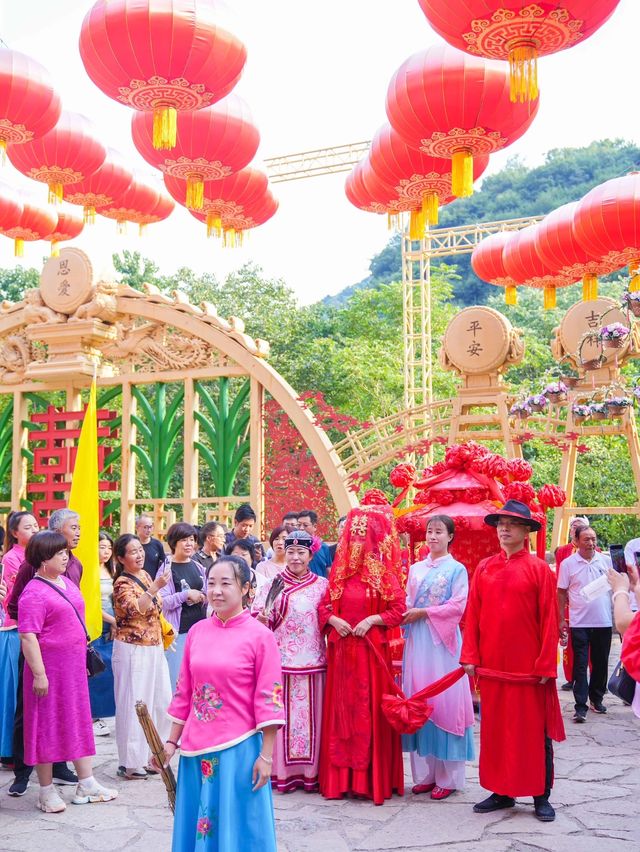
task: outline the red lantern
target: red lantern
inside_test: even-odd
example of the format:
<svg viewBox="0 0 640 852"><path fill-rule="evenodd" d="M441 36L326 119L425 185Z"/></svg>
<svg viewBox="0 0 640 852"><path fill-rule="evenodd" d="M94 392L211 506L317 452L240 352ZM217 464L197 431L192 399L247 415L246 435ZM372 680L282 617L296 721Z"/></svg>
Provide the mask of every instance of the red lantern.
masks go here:
<svg viewBox="0 0 640 852"><path fill-rule="evenodd" d="M370 166L376 176L386 184L392 186L400 199L407 199L411 204L412 216L419 212L426 223L430 225L437 225L439 206L447 204L452 200L451 191L451 160L434 158L408 146L388 123L379 129L372 140L369 155ZM474 160L474 181L483 173L489 162L489 156L481 156Z"/></svg>
<svg viewBox="0 0 640 852"><path fill-rule="evenodd" d="M608 274L616 269L615 265L593 260L577 241L573 227L573 222L577 203L573 202L561 206L547 215L537 226L536 237L536 250L545 264L571 281L583 280L583 300L588 301L597 299L598 276Z"/></svg>
<svg viewBox="0 0 640 852"><path fill-rule="evenodd" d="M225 22L227 7L219 0L179 0L98 0L86 15L80 33L80 54L89 78L109 97L143 112L154 112L153 141L156 148L170 149L176 144L176 111L198 110L214 103L231 91L239 79L246 60L246 48L228 29Z"/></svg>
<svg viewBox="0 0 640 852"><path fill-rule="evenodd" d="M640 290L640 280L636 275L640 262L640 173L633 173L607 181L588 192L577 204L573 218L574 237L590 258L610 266L615 269L628 264L632 277L629 289Z"/></svg>
<svg viewBox="0 0 640 852"><path fill-rule="evenodd" d="M144 233L147 225L163 221L169 217L175 208L175 204L173 200L165 194L160 191L158 203L147 213L141 213L136 220L139 226L139 234L141 237Z"/></svg>
<svg viewBox="0 0 640 852"><path fill-rule="evenodd" d="M512 306L517 304L516 282L508 275L504 265L503 250L506 244L512 236L512 232L500 231L485 238L475 246L471 256L471 265L474 272L480 279L488 283L505 288L505 304Z"/></svg>
<svg viewBox="0 0 640 852"><path fill-rule="evenodd" d="M365 168L371 169L366 158L355 165L345 181L345 193L349 201L356 207L364 211L381 214L389 213L389 201L386 196L390 198L394 195L393 188L388 185L384 185L387 190L384 194L385 198L382 202L373 194L369 185L365 185L364 175Z"/></svg>
<svg viewBox="0 0 640 852"><path fill-rule="evenodd" d="M14 240L14 255L22 258L24 251L24 241L30 241L45 240L55 231L58 219L58 215L54 208L41 205L29 198L22 197L23 210L18 224L11 228L0 228L0 233Z"/></svg>
<svg viewBox="0 0 640 852"><path fill-rule="evenodd" d="M249 110L244 101L235 95L229 95L212 107L179 114L177 121L177 143L169 154L155 149L153 145L153 116L149 113L135 113L132 120L132 137L137 150L146 161L168 175L187 181L186 205L189 209L202 210L204 185L206 181L219 180L236 172L248 165L257 152L260 139L258 130L253 124Z"/></svg>
<svg viewBox="0 0 640 852"><path fill-rule="evenodd" d="M134 176L130 185L123 195L110 204L95 209L99 215L115 220L118 224L118 233L126 233L126 222L140 223L141 218L147 217L157 206L160 200L160 191L147 180L143 175L134 172Z"/></svg>
<svg viewBox="0 0 640 852"><path fill-rule="evenodd" d="M54 202L63 198L64 187L85 180L97 171L106 159L106 149L98 138L92 122L81 114L63 111L55 127L38 139L22 144L10 144L7 154L14 167L28 177L47 184L49 188L49 201Z"/></svg>
<svg viewBox="0 0 640 852"><path fill-rule="evenodd" d="M223 232L223 245L234 247L242 246L245 232L263 224L275 215L278 209L278 202L269 191L254 208L246 211L242 214L235 216L227 217L222 220Z"/></svg>
<svg viewBox="0 0 640 852"><path fill-rule="evenodd" d="M431 156L452 159L452 194L459 197L471 195L473 183L473 157L492 153L511 144L525 132L535 117L539 102L513 105L509 99L509 76L500 64L465 55L443 44L414 54L393 75L387 93L386 109L390 123L407 144Z"/></svg>
<svg viewBox="0 0 640 852"><path fill-rule="evenodd" d="M544 288L544 309L556 308L556 288L570 285L574 281L566 278L545 264L536 249L536 241L537 225L534 224L512 234L503 249L503 260L505 271L516 283L536 288Z"/></svg>
<svg viewBox="0 0 640 852"><path fill-rule="evenodd" d="M510 96L512 101L533 100L538 97L537 73L537 57L561 51L586 39L609 19L620 0L516 0L492 0L453 2L449 0L419 0L420 5L431 26L451 45L470 54L492 59L508 60L510 65Z"/></svg>
<svg viewBox="0 0 640 852"><path fill-rule="evenodd" d="M85 180L71 186L66 194L66 200L71 203L83 206L84 222L92 225L95 221L96 208L110 205L125 193L133 179L133 173L120 153L108 147L106 159L102 165L95 173Z"/></svg>
<svg viewBox="0 0 640 852"><path fill-rule="evenodd" d="M13 187L0 182L0 233L4 233L19 225L23 211L23 204L20 196Z"/></svg>
<svg viewBox="0 0 640 852"><path fill-rule="evenodd" d="M60 98L54 90L48 73L44 67L28 56L9 49L0 49L0 149L5 150L8 144L28 142L43 135L53 128L60 117L61 109Z"/></svg>
<svg viewBox="0 0 640 852"><path fill-rule="evenodd" d="M83 217L69 205L65 205L60 207L57 211L58 217L58 221L54 231L46 237L47 241L51 242L51 256L59 256L59 250L58 243L71 240L79 236L84 227Z"/></svg>

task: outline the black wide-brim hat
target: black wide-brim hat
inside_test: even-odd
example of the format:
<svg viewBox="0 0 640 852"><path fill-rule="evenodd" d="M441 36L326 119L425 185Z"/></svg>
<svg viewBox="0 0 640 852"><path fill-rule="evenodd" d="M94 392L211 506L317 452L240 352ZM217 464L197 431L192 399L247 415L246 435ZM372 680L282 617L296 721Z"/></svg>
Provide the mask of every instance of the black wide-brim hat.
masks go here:
<svg viewBox="0 0 640 852"><path fill-rule="evenodd" d="M530 527L531 531L537 531L541 529L541 524L532 517L529 507L525 504L516 500L510 499L505 503L503 507L496 512L485 516L484 523L493 527L497 526L498 522L501 517L510 517L517 518L523 521Z"/></svg>

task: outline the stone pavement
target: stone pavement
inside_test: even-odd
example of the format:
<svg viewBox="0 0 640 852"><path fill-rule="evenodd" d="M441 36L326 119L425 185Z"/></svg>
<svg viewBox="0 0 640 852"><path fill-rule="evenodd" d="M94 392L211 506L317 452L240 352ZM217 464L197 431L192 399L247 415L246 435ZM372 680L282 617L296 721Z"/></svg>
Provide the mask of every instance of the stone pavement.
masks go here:
<svg viewBox="0 0 640 852"><path fill-rule="evenodd" d="M471 804L485 796L478 784L477 762L467 768L468 788L443 802L432 802L427 795L396 797L379 808L361 800L327 801L318 796L301 793L275 796L279 852L359 852L393 850L416 852L423 849L476 852L639 852L640 840L640 721L617 699L607 696L608 715L601 717L591 713L585 726L571 723L572 695L560 692L568 739L556 747L556 782L551 799L558 812L555 823L540 823L533 817L531 800L519 803L515 809L485 816L472 814ZM102 805L70 806L63 815L45 815L35 809L36 785L32 786L21 800L5 795L13 776L0 772L0 849L4 852L77 852L81 850L126 850L130 852L170 852L172 820L161 781L124 782L117 778L114 735L97 740L96 776L121 790L118 801ZM620 645L615 639L612 664ZM63 797L70 798L70 788L63 788Z"/></svg>

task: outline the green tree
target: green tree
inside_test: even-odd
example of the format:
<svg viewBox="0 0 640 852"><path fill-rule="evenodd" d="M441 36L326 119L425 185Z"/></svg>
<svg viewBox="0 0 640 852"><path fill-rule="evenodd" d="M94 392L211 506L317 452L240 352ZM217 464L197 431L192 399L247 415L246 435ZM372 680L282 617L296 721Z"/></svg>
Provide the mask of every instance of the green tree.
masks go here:
<svg viewBox="0 0 640 852"><path fill-rule="evenodd" d="M18 302L22 299L26 290L39 286L39 273L33 268L25 269L19 266L7 269L0 269L0 301Z"/></svg>
<svg viewBox="0 0 640 852"><path fill-rule="evenodd" d="M155 262L143 256L138 251L132 252L125 249L121 255L114 253L112 257L113 264L116 271L121 277L121 281L131 287L138 290L143 290L143 284L148 283L160 286L158 278L158 267Z"/></svg>

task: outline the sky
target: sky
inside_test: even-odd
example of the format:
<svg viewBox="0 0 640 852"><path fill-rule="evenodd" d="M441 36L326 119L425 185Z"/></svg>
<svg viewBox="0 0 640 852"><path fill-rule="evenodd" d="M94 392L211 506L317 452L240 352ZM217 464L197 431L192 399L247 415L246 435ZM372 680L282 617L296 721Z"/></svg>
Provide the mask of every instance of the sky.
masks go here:
<svg viewBox="0 0 640 852"><path fill-rule="evenodd" d="M248 102L261 135L259 159L370 139L377 128L386 121L384 105L388 81L398 66L412 53L439 42L415 0L324 0L323 4L293 0L228 0L237 20L235 30L248 46L248 62L236 92ZM178 207L167 221L150 227L141 239L131 225L127 236L116 236L114 222L101 220L72 243L88 252L98 270L107 265L111 253L128 249L152 258L166 275L185 265L221 278L250 260L260 265L268 277L283 278L304 304L313 302L367 277L370 259L384 247L390 235L382 218L353 208L344 195L345 173L277 184L271 188L281 204L276 217L252 232L243 249L223 249L186 210ZM504 151L492 156L487 174L500 170L514 154L535 167L550 148L585 145L596 139L620 137L640 144L640 111L637 107L637 35L640 30L640 1L622 0L610 20L586 42L539 62L541 100L537 118L524 136ZM83 17L92 4L89 0L18 0L0 4L0 38L10 47L29 54L49 68L66 109L82 112L93 120L104 143L121 151L133 166L158 176L137 154L130 137L131 110L105 97L88 78L78 54L78 37ZM25 259L16 262L9 240L0 239L0 267L12 267L18 262L39 268L44 254L42 244L25 244ZM46 188L21 176L8 162L0 172L0 180L29 189L46 200Z"/></svg>

